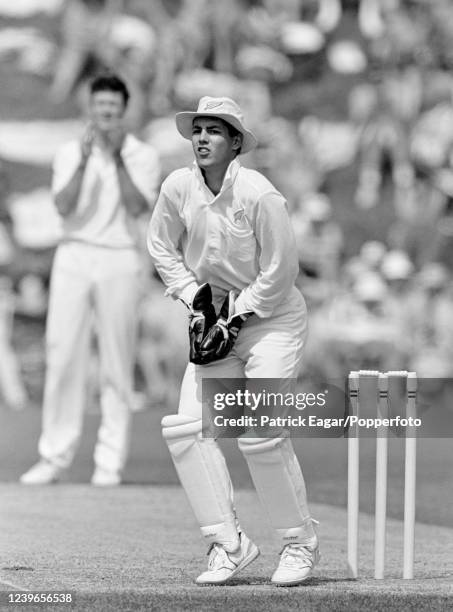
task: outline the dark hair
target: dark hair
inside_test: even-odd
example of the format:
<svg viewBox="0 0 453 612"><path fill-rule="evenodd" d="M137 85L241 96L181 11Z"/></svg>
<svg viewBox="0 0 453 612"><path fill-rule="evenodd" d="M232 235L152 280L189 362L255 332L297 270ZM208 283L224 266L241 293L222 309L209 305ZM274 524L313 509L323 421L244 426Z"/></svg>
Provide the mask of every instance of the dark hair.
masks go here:
<svg viewBox="0 0 453 612"><path fill-rule="evenodd" d="M108 73L97 76L93 79L90 85L90 93L93 94L102 91L109 91L121 94L123 98L125 107L127 105L130 95L127 87L124 81L116 75L112 73Z"/></svg>
<svg viewBox="0 0 453 612"><path fill-rule="evenodd" d="M223 119L220 120L225 124L230 138L235 138L233 137L240 136L243 138L243 134L232 125ZM236 155L238 155L241 153L242 145L236 150Z"/></svg>
<svg viewBox="0 0 453 612"><path fill-rule="evenodd" d="M241 132L238 130L232 125L226 121L222 119L223 122L226 126L228 133L231 138L241 135Z"/></svg>

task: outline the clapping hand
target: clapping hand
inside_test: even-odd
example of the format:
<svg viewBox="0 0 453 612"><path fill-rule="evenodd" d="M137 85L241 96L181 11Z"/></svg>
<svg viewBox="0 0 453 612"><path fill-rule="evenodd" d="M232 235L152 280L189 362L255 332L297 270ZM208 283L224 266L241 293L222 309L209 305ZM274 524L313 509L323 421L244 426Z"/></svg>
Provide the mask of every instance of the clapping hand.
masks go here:
<svg viewBox="0 0 453 612"><path fill-rule="evenodd" d="M117 162L122 160L121 156L121 152L124 144L126 133L122 126L117 128L109 132L108 136L110 147L113 157Z"/></svg>
<svg viewBox="0 0 453 612"><path fill-rule="evenodd" d="M95 131L92 123L90 121L87 125L81 140L81 145L82 160L85 164L92 152L92 148L95 136Z"/></svg>

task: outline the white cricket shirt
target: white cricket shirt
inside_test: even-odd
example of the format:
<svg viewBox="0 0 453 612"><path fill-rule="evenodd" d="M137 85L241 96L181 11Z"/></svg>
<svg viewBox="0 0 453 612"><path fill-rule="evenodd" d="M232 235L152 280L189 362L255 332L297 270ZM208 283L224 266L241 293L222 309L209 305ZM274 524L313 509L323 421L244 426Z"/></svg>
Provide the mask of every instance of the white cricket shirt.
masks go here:
<svg viewBox="0 0 453 612"><path fill-rule="evenodd" d="M85 170L81 191L75 211L62 218L63 241L77 241L112 248L129 248L137 245L138 236L135 219L130 216L121 201L121 196L115 163L112 157L103 152L100 147L94 145ZM133 182L147 200L151 208L155 201L160 178L160 167L157 154L151 146L140 141L132 135L127 134L121 153L126 168ZM52 189L54 195L67 186L81 160L80 141L75 140L63 145L54 158Z"/></svg>
<svg viewBox="0 0 453 612"><path fill-rule="evenodd" d="M235 303L236 313L251 311L263 318L271 316L277 307L289 299L296 290L293 286L299 270L295 241L284 198L268 180L258 172L241 166L239 160L233 160L227 170L221 190L217 196L210 191L197 164L172 172L164 182L148 229L148 248L156 268L167 286L167 293L190 304L196 291L201 284L209 282L213 291L214 301L219 304L230 289L236 290L239 295Z"/></svg>

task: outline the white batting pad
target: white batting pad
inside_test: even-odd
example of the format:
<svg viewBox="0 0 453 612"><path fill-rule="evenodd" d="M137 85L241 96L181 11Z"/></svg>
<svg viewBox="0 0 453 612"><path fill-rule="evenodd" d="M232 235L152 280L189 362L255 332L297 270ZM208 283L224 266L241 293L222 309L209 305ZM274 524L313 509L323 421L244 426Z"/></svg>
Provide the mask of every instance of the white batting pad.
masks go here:
<svg viewBox="0 0 453 612"><path fill-rule="evenodd" d="M222 452L214 439L202 438L202 420L182 414L165 416L162 420L163 436L167 444L180 480L200 527L202 535L208 543L218 543L223 545L228 552L234 552L239 546L239 539L233 504L232 485Z"/></svg>
<svg viewBox="0 0 453 612"><path fill-rule="evenodd" d="M283 544L296 543L305 544L310 543L315 535L307 504L306 488L301 469L289 438L239 438L238 444L248 464L251 476L263 507L267 513L272 526L276 531Z"/></svg>

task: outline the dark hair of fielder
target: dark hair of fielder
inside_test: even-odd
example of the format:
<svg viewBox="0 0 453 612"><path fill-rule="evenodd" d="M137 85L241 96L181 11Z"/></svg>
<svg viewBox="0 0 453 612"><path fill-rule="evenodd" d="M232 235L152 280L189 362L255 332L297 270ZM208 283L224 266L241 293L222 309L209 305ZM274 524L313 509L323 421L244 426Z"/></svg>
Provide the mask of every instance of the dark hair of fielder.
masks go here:
<svg viewBox="0 0 453 612"><path fill-rule="evenodd" d="M122 94L123 99L126 107L130 96L129 91L124 81L114 73L104 73L97 76L91 81L90 88L90 93L92 94L103 91L109 91Z"/></svg>

